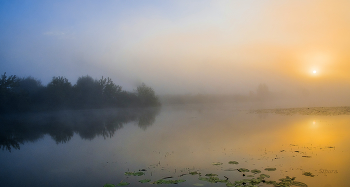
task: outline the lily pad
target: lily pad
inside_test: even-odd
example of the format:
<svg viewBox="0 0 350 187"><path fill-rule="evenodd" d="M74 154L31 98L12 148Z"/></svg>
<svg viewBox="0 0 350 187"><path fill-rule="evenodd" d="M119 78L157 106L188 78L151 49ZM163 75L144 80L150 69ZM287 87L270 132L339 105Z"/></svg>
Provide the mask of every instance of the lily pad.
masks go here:
<svg viewBox="0 0 350 187"><path fill-rule="evenodd" d="M123 174L130 176L141 176L145 174L144 172L126 172Z"/></svg>
<svg viewBox="0 0 350 187"><path fill-rule="evenodd" d="M218 183L218 182L222 183L226 183L228 181L226 180L220 179L217 177L211 177L207 178L203 177L199 177L199 180L206 181L212 183Z"/></svg>
<svg viewBox="0 0 350 187"><path fill-rule="evenodd" d="M239 168L238 171L241 172L249 172L249 170L245 168Z"/></svg>
<svg viewBox="0 0 350 187"><path fill-rule="evenodd" d="M167 180L162 179L158 180L152 183L155 184L176 184L181 183L187 181L185 180Z"/></svg>
<svg viewBox="0 0 350 187"><path fill-rule="evenodd" d="M138 182L143 183L147 183L151 181L150 179L143 179L145 180L141 180Z"/></svg>
<svg viewBox="0 0 350 187"><path fill-rule="evenodd" d="M302 175L313 177L316 176L314 175L310 172L304 172Z"/></svg>
<svg viewBox="0 0 350 187"><path fill-rule="evenodd" d="M229 161L229 164L240 164L236 161Z"/></svg>
<svg viewBox="0 0 350 187"><path fill-rule="evenodd" d="M127 182L119 182L121 183L117 184L117 186L125 186L131 184Z"/></svg>
<svg viewBox="0 0 350 187"><path fill-rule="evenodd" d="M258 174L256 173L261 173L261 171L256 169L252 170L251 169L251 173Z"/></svg>
<svg viewBox="0 0 350 187"><path fill-rule="evenodd" d="M270 178L270 175L262 174L261 173L259 178L262 179L266 178Z"/></svg>
<svg viewBox="0 0 350 187"><path fill-rule="evenodd" d="M214 162L211 164L216 165L222 165L224 163L218 162Z"/></svg>
<svg viewBox="0 0 350 187"><path fill-rule="evenodd" d="M234 182L235 186L241 187L239 186L253 186L262 182L261 180L257 179L242 179L244 180L236 181L235 180L235 184Z"/></svg>
<svg viewBox="0 0 350 187"><path fill-rule="evenodd" d="M215 174L209 173L211 174L207 174L204 176L217 176L219 175Z"/></svg>
<svg viewBox="0 0 350 187"><path fill-rule="evenodd" d="M306 184L301 182L295 181L295 177L291 178L288 176L285 177L287 178L278 179L282 182L277 183L279 182L273 181L267 181L264 183L269 184L273 184L275 186L280 186L287 187L294 186L307 187L307 185Z"/></svg>
<svg viewBox="0 0 350 187"><path fill-rule="evenodd" d="M265 168L265 170L270 171L275 171L277 169L275 168Z"/></svg>
<svg viewBox="0 0 350 187"><path fill-rule="evenodd" d="M106 184L102 187L115 187L115 185L111 184Z"/></svg>

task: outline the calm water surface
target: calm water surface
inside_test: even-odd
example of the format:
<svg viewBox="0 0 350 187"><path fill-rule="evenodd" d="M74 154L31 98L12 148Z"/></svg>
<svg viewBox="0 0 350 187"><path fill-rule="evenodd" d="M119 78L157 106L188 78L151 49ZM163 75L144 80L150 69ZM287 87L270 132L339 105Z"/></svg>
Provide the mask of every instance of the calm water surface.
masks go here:
<svg viewBox="0 0 350 187"><path fill-rule="evenodd" d="M258 178L260 174L242 173L236 170L243 167L250 170L257 169L271 177L267 179L276 181L287 176L296 177L295 181L303 182L310 187L345 187L350 185L347 180L350 173L350 115L332 116L317 116L297 115L289 116L273 114L255 114L248 111L226 106L192 106L164 107L160 109L136 110L112 110L70 111L1 117L0 141L2 150L0 150L0 176L1 186L80 186L103 187L106 183L115 184L122 182L129 182L131 186L155 186L148 183L142 184L137 181L144 179L158 180L167 177L186 180L185 182L170 186L226 186L226 183L211 183L197 179L198 175L188 175L189 172L198 171L204 175L210 173L217 174L220 179L227 179L232 183L244 179ZM144 176L125 176L125 172L139 171L141 169L147 169ZM304 172L311 172L314 177L303 175ZM276 168L276 171L266 171L265 168ZM229 161L236 161L240 164L228 164ZM274 186L261 183L256 186ZM218 161L223 165L212 165Z"/></svg>

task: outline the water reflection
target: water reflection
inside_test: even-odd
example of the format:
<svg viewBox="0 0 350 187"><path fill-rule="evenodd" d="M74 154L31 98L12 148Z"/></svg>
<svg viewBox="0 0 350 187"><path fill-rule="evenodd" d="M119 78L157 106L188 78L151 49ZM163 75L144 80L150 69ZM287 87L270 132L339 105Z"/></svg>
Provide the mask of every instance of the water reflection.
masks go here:
<svg viewBox="0 0 350 187"><path fill-rule="evenodd" d="M71 140L75 133L79 135L82 139L91 140L98 136L102 136L105 138L111 138L117 130L123 128L123 125L134 121L141 129L145 130L155 122L156 115L158 115L160 108L149 108L147 109L114 109L92 110L70 111L53 112L49 113L15 114L3 116L0 116L0 149L11 151L11 149L20 149L20 144L23 144L27 142L34 142L42 138L47 134L58 144L61 143L66 143Z"/></svg>

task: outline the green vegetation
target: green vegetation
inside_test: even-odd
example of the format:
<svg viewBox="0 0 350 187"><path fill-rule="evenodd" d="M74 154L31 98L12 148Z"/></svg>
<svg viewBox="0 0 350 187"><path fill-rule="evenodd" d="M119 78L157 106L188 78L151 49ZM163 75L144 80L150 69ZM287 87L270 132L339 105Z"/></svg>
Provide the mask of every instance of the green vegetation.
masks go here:
<svg viewBox="0 0 350 187"><path fill-rule="evenodd" d="M303 175L313 177L316 175L314 175L310 172L304 172Z"/></svg>
<svg viewBox="0 0 350 187"><path fill-rule="evenodd" d="M240 164L236 161L229 161L229 164Z"/></svg>
<svg viewBox="0 0 350 187"><path fill-rule="evenodd" d="M295 181L295 177L291 178L289 176L285 176L287 177L285 178L280 179L278 180L282 182L271 181L267 181L264 183L268 184L272 184L276 187L285 187L296 186L307 187L307 185L306 184L301 182Z"/></svg>
<svg viewBox="0 0 350 187"><path fill-rule="evenodd" d="M4 73L0 79L0 113L39 111L73 109L94 109L101 108L124 107L144 107L159 106L160 104L159 100L152 88L147 86L143 83L137 87L135 92L129 92L122 90L121 86L117 85L109 78L102 77L100 80L94 80L90 75L79 77L77 81L74 85L66 78L61 76L55 77L45 86L42 85L40 80L38 80L32 77L23 78L19 78L14 75L8 76Z"/></svg>
<svg viewBox="0 0 350 187"><path fill-rule="evenodd" d="M151 181L150 179L143 179L145 180L141 180L138 182L143 183L147 183Z"/></svg>
<svg viewBox="0 0 350 187"><path fill-rule="evenodd" d="M119 182L121 183L117 184L117 186L125 186L131 184L127 182Z"/></svg>
<svg viewBox="0 0 350 187"><path fill-rule="evenodd" d="M132 176L141 176L145 174L144 172L125 172L125 175Z"/></svg>
<svg viewBox="0 0 350 187"><path fill-rule="evenodd" d="M277 169L275 168L265 168L265 170L270 171L275 171Z"/></svg>
<svg viewBox="0 0 350 187"><path fill-rule="evenodd" d="M249 172L249 170L245 168L239 168L238 171L241 172Z"/></svg>
<svg viewBox="0 0 350 187"><path fill-rule="evenodd" d="M253 175L243 176L243 179L231 182L228 177L224 176L224 179L219 178L217 174L210 173L205 175L207 177L201 177L199 176L198 180L199 180L211 183L225 183L227 187L256 187L261 185L261 183L273 185L275 187L289 187L294 186L307 187L306 183L295 181L295 177L291 178L288 175L284 178L279 179L279 181L267 181L266 178L270 178L270 175L262 174L256 178L245 178L248 177L254 177ZM161 184L177 184L182 183L187 181L180 179L172 180L167 179L173 177L166 177L161 179L151 182L151 179L144 179L139 181L140 183ZM125 172L125 175L130 176L138 176L145 175L145 173L141 172ZM241 169L236 169L240 172L249 172L249 170L244 168L239 168ZM262 171L254 169L250 171L255 174L260 173ZM129 183L125 182L120 182L117 186L129 185ZM201 174L196 171L195 172L191 172L188 174L194 175ZM310 176L313 175L309 172L304 172L303 176L304 175ZM107 184L103 187L113 187L115 185ZM205 184L195 183L194 186L202 186ZM276 168L265 168L268 169L272 169L276 170ZM186 174L183 174L179 176L180 178Z"/></svg>
<svg viewBox="0 0 350 187"><path fill-rule="evenodd" d="M162 179L158 180L152 183L155 184L176 184L181 183L187 181L185 180L167 180Z"/></svg>
<svg viewBox="0 0 350 187"><path fill-rule="evenodd" d="M252 170L251 169L251 173L258 174L256 173L261 173L261 171L256 169Z"/></svg>
<svg viewBox="0 0 350 187"><path fill-rule="evenodd" d="M217 176L219 175L215 174L209 173L211 174L207 174L204 176Z"/></svg>
<svg viewBox="0 0 350 187"><path fill-rule="evenodd" d="M115 187L115 185L111 184L106 184L102 187Z"/></svg>
<svg viewBox="0 0 350 187"><path fill-rule="evenodd" d="M208 178L206 177L199 177L199 180L206 181L212 183L225 183L228 181L225 179L219 179L218 177L214 177L213 176L209 177Z"/></svg>

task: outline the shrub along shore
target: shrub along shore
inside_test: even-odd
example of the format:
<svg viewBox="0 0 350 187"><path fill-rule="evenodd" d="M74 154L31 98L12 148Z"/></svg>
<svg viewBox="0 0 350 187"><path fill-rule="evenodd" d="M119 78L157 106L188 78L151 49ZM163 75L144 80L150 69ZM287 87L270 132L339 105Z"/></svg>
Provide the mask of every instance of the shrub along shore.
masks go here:
<svg viewBox="0 0 350 187"><path fill-rule="evenodd" d="M139 86L138 86L134 92L123 91L121 86L115 84L109 77L107 78L102 77L100 80L96 80L89 76L83 76L78 78L77 82L73 85L67 78L60 76L51 78L52 79L46 86L42 85L41 81L32 77L19 78L15 75L7 76L5 72L0 79L0 113L24 112L72 109L93 109L119 107L149 107L160 106L160 102L153 89L147 86L143 83Z"/></svg>

